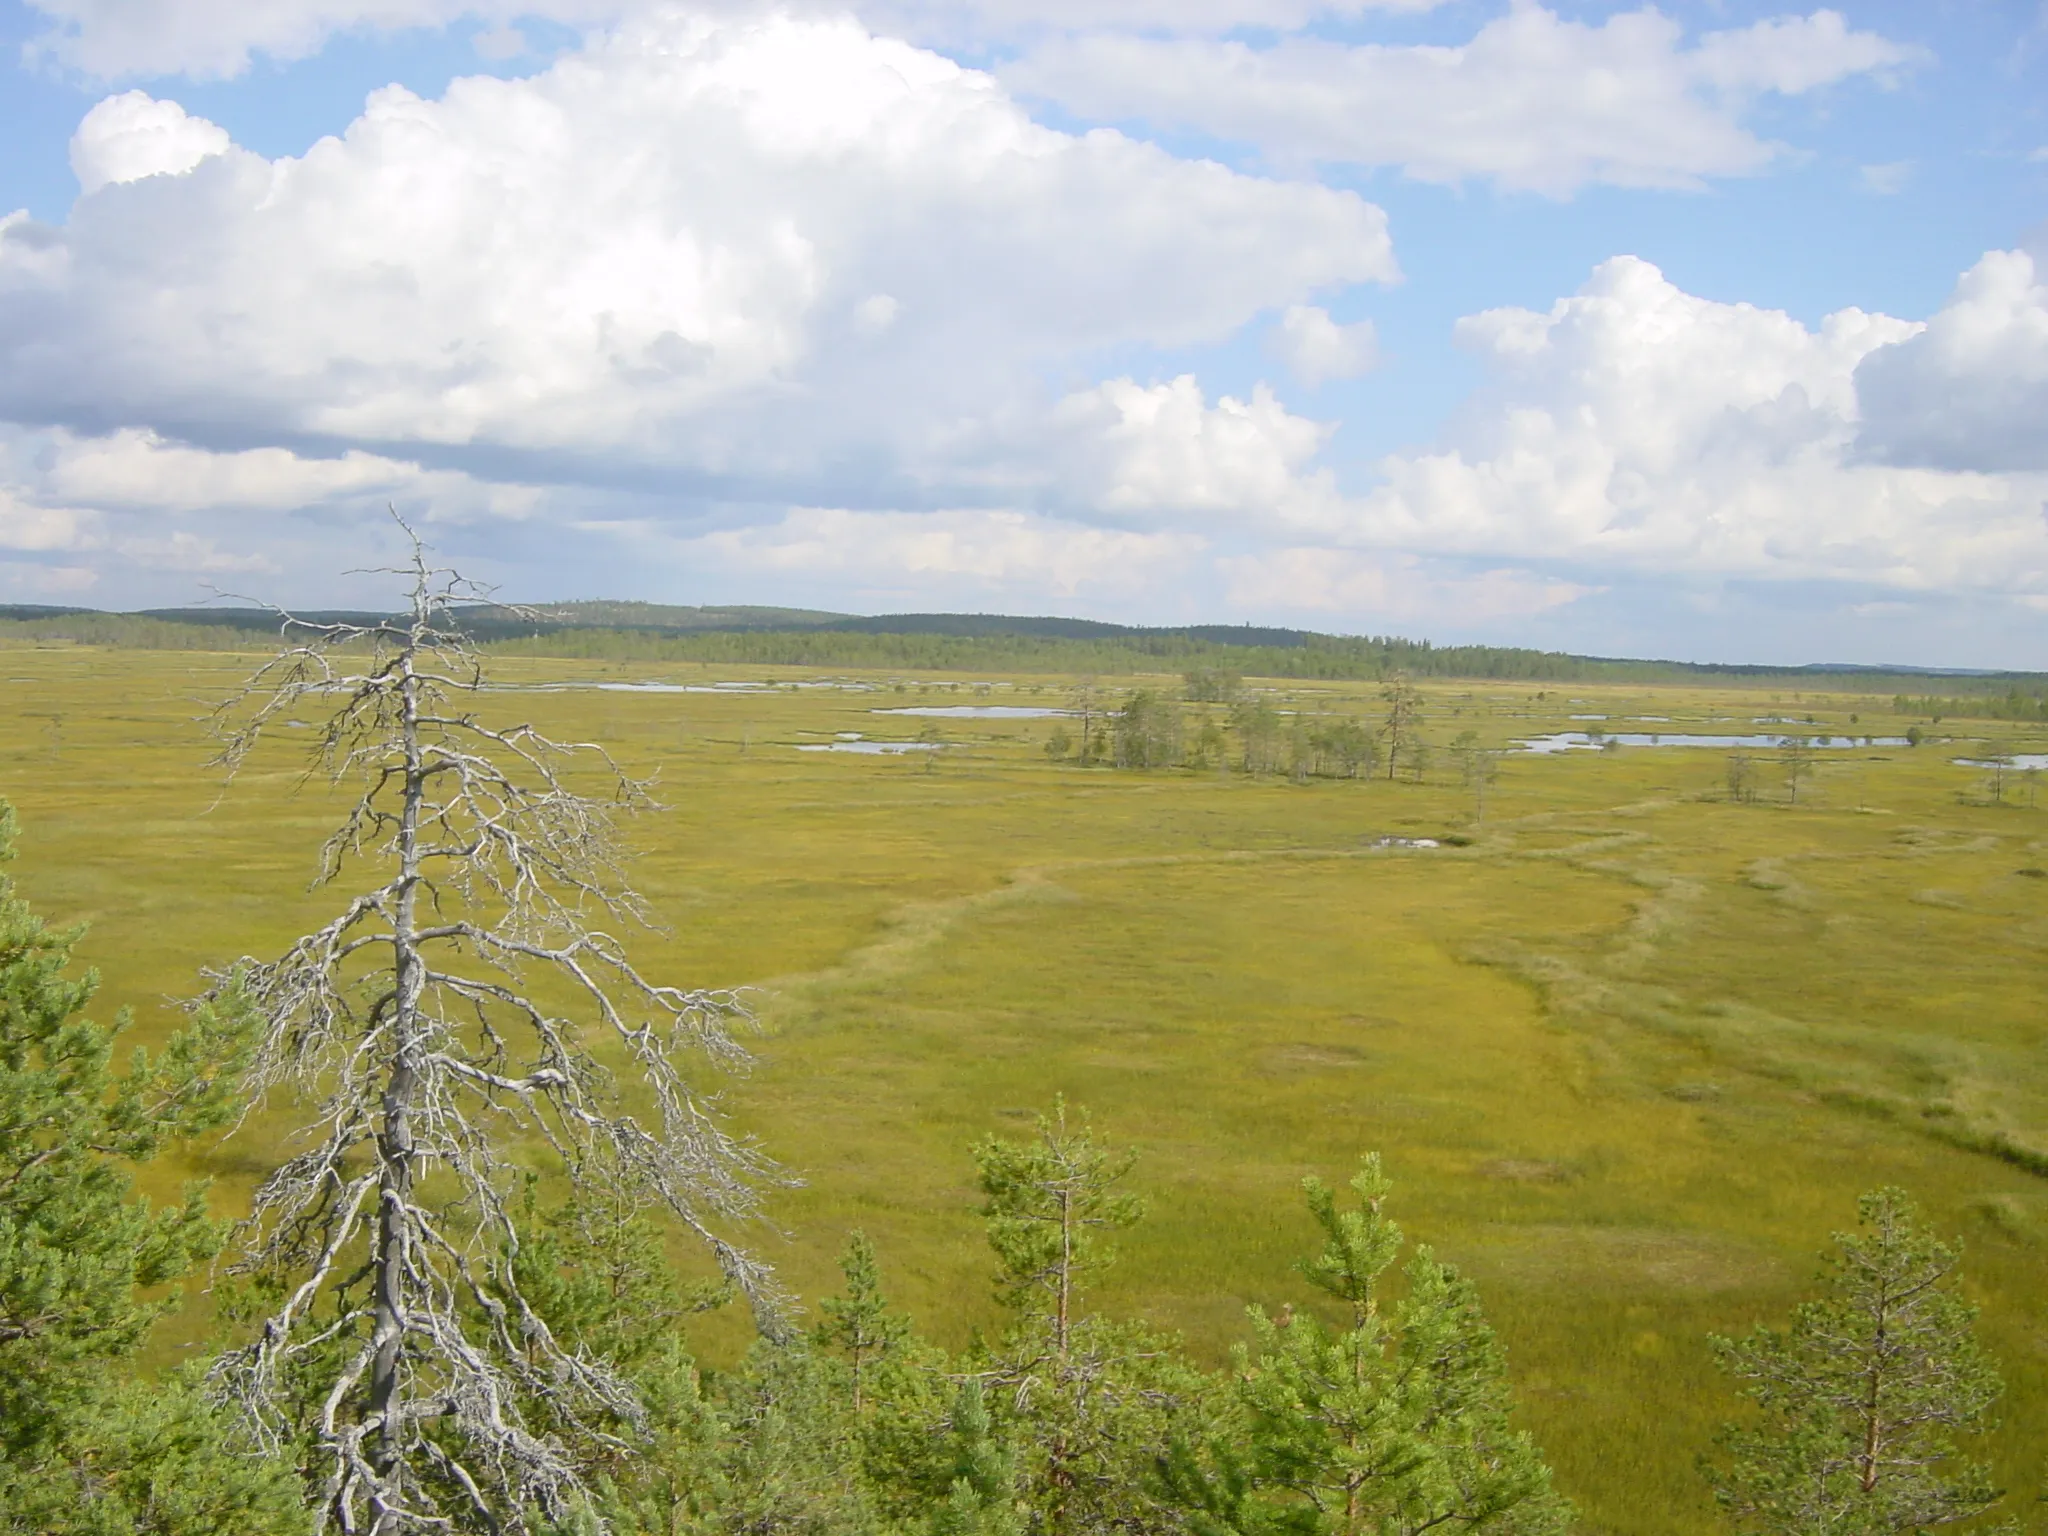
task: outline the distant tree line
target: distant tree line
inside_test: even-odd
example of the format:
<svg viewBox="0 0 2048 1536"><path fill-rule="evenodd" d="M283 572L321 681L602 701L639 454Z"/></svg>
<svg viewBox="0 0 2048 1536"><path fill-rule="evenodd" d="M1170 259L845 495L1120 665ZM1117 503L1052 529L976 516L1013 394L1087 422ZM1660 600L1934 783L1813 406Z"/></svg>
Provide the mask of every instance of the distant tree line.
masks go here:
<svg viewBox="0 0 2048 1536"><path fill-rule="evenodd" d="M0 644L26 647L59 644L162 651L267 652L276 648L275 627L268 633L227 625L204 625L124 614L82 613L31 619L0 619Z"/></svg>
<svg viewBox="0 0 2048 1536"><path fill-rule="evenodd" d="M495 653L510 655L559 655L611 660L884 669L1120 675L1201 670L1304 680L1373 680L1400 670L1420 676L1583 681L1598 678L1609 665L1542 652L1484 647L1435 647L1423 640L1317 637L1299 646L1234 646L1179 635L1089 638L1012 635L903 634L806 630L723 632L670 636L618 631L566 631L491 643Z"/></svg>
<svg viewBox="0 0 2048 1536"><path fill-rule="evenodd" d="M1923 717L1937 722L1947 717L2023 722L2048 722L2048 688L2038 684L2028 689L2013 683L2001 693L1988 691L1971 695L1910 697L1904 694L1896 695L1892 701L1893 713Z"/></svg>
<svg viewBox="0 0 2048 1536"><path fill-rule="evenodd" d="M2028 721L2048 719L2048 681L2035 674L1944 678L1956 691L1951 697L1911 697L1900 689L1925 678L1853 669L1795 669L1598 658L1512 647L1448 646L1390 636L1341 636L1220 626L1148 631L1074 621L1018 620L968 615L909 615L856 620L773 609L668 609L653 605L587 603L530 611L478 603L452 622L497 654L645 663L1123 676L1162 673L1331 681L1377 681L1392 676L1593 684L1694 684L1893 696L1897 712ZM168 650L262 651L277 637L276 617L256 610L189 609L130 614L0 607L0 645L74 644ZM663 628L630 617L642 607L672 616ZM315 618L364 624L378 615L340 612Z"/></svg>

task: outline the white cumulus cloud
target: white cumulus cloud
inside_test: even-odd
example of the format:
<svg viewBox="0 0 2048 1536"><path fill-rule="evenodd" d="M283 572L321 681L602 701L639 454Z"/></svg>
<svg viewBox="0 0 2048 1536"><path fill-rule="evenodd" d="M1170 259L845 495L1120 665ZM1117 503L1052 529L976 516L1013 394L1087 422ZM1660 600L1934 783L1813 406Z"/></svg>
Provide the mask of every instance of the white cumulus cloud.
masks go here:
<svg viewBox="0 0 2048 1536"><path fill-rule="evenodd" d="M1552 624L1601 589L1699 581L1832 583L1862 612L1928 597L2048 605L2048 303L2040 250L1988 253L1926 325L1848 309L1819 323L1684 293L1646 262L1619 256L1547 310L1489 310L1458 325L1486 380L1434 444L1385 458L1372 478L1343 482L1323 461L1338 425L1292 410L1271 385L1206 389L1184 350L1257 335L1300 388L1358 376L1377 363L1371 323L1340 324L1349 285L1399 278L1382 212L1349 190L1237 172L1108 130L1061 132L1034 121L1012 90L1053 98L1085 120L1190 129L1253 147L1287 173L1331 163L1564 195L1588 183L1679 188L1772 165L1768 102L1911 68L1916 54L1825 9L1701 33L1649 7L1582 20L1512 0L1455 47L1340 42L1316 21L1432 8L1414 0L715 0L682 9L640 0L36 0L54 24L44 50L95 76L221 75L314 52L338 31L474 24L485 57L591 29L530 79L460 79L435 101L392 86L302 156L267 160L163 95L113 94L87 114L71 144L81 195L63 224L0 216L0 591L165 597L164 572L326 573L352 563L394 500L466 563L566 590L616 590L620 579L830 605L1080 607L1123 617L1253 612L1355 626ZM991 42L994 74L902 38ZM1863 170L1872 191L1904 184L1905 162Z"/></svg>
<svg viewBox="0 0 2048 1536"><path fill-rule="evenodd" d="M1070 441L1065 460L1074 479L1072 504L1156 520L1162 516L1208 518L1219 513L1232 521L1263 522L1275 505L1335 495L1327 473L1309 465L1329 434L1327 426L1290 414L1267 385L1257 385L1248 401L1224 396L1212 407L1192 374L1147 387L1124 377L1063 398L1053 416Z"/></svg>
<svg viewBox="0 0 2048 1536"><path fill-rule="evenodd" d="M226 131L208 120L189 116L177 102L155 100L142 91L132 91L101 100L83 119L70 144L70 162L83 192L90 194L105 187L159 175L179 175L228 150L231 141Z"/></svg>
<svg viewBox="0 0 2048 1536"><path fill-rule="evenodd" d="M916 600L937 590L960 602L1108 596L1131 598L1184 570L1206 545L1201 536L1183 532L1145 532L1085 527L1023 511L974 509L912 513L797 507L773 523L706 534L681 543L679 551L695 568L715 570L725 577L824 578L883 600Z"/></svg>
<svg viewBox="0 0 2048 1536"><path fill-rule="evenodd" d="M0 483L0 550L15 552L83 551L95 545L97 520L89 510L45 504L16 487Z"/></svg>
<svg viewBox="0 0 2048 1536"><path fill-rule="evenodd" d="M490 530L480 548L500 547L553 509L542 487L488 481L353 450L334 457L305 456L277 446L215 452L135 428L100 436L0 424L0 551L86 561L95 581L108 577L111 602L190 602L206 595L200 578L234 572L293 573L296 595L328 593L336 571L362 565L365 535L389 534L386 506L397 504L434 537L464 539L471 524ZM28 591L40 582L18 559L12 574L0 573L0 583Z"/></svg>
<svg viewBox="0 0 2048 1536"><path fill-rule="evenodd" d="M1955 469L2048 471L2048 274L2042 261L2027 250L1990 251L1962 277L1950 299L1917 336L1873 353L1859 365L1856 380L1863 413L1861 444L1872 457L1889 462Z"/></svg>
<svg viewBox="0 0 2048 1536"><path fill-rule="evenodd" d="M0 415L98 432L128 425L191 441L286 439L412 459L427 445L450 467L511 480L689 473L750 494L797 501L892 496L943 505L950 480L990 495L990 480L1038 473L1004 454L1045 441L1045 370L1108 346L1179 346L1223 339L1257 315L1329 287L1397 276L1382 212L1349 192L1247 176L1108 133L1066 134L1036 125L990 77L840 19L663 17L637 22L529 80L459 79L438 102L386 87L346 133L276 162L230 145L179 176L109 180L84 197L63 228L0 220ZM169 104L129 95L107 119L196 123Z"/></svg>
<svg viewBox="0 0 2048 1536"><path fill-rule="evenodd" d="M1271 340L1272 348L1285 362L1296 379L1306 387L1314 388L1325 382L1353 378L1371 370L1378 361L1376 330L1369 320L1340 325L1320 306L1295 305L1287 307Z"/></svg>
<svg viewBox="0 0 2048 1536"><path fill-rule="evenodd" d="M1918 324L1847 309L1811 330L1784 313L1702 299L1677 289L1651 264L1627 256L1604 263L1580 292L1542 313L1516 309L1487 312L1460 323L1460 339L1484 359L1492 376L1440 450L1396 456L1385 463L1386 485L1344 508L1335 541L1564 564L1576 569L1848 582L1924 591L2048 592L2048 531L2039 512L2048 483L2040 478L1869 464L1856 455L1858 364L1920 332Z"/></svg>
<svg viewBox="0 0 2048 1536"><path fill-rule="evenodd" d="M1189 129L1256 146L1277 163L1397 166L1419 180L1452 183L1486 177L1504 186L1562 195L1590 181L1640 187L1693 187L1710 178L1758 172L1779 152L1744 125L1744 114L1759 94L1799 94L1849 77L1897 70L1915 60L1915 51L1848 25L1830 10L1706 35L1688 47L1680 23L1652 8L1613 15L1596 25L1566 19L1538 4L1518 2L1460 46L1355 44L1298 34L1261 47L1240 41L1096 31L1050 40L1004 68L1005 80L1095 120Z"/></svg>
<svg viewBox="0 0 2048 1536"><path fill-rule="evenodd" d="M165 440L147 430L123 429L100 439L56 432L43 454L42 484L55 496L95 507L170 510L288 510L346 495L394 493L409 486L421 476L419 467L354 450L332 459L307 459L275 447L216 453Z"/></svg>
<svg viewBox="0 0 2048 1536"><path fill-rule="evenodd" d="M1497 621L1526 618L1576 602L1596 589L1557 577L1514 568L1459 570L1452 562L1431 561L1404 554L1369 554L1354 549L1289 545L1257 553L1225 556L1218 561L1229 603L1240 610L1323 619L1333 614L1373 618L1375 622L1455 621L1465 630Z"/></svg>

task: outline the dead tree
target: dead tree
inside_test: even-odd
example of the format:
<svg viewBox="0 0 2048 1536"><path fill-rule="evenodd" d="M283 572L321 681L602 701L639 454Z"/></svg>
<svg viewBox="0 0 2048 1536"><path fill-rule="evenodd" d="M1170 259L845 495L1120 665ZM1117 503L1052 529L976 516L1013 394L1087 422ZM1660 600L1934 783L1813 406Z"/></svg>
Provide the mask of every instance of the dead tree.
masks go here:
<svg viewBox="0 0 2048 1536"><path fill-rule="evenodd" d="M1410 759L1421 720L1422 696L1404 674L1396 673L1384 683L1381 691L1388 708L1383 728L1383 739L1387 742L1388 776L1390 782L1394 779L1397 767Z"/></svg>
<svg viewBox="0 0 2048 1536"><path fill-rule="evenodd" d="M488 595L428 560L413 538L410 612L381 624L311 624L281 614L288 645L216 713L220 765L231 778L267 730L315 713L312 776L355 787L357 797L320 854L316 887L369 873L332 919L273 961L244 960L212 981L241 987L268 1023L247 1092L312 1107L297 1150L258 1188L237 1267L270 1285L259 1331L217 1366L213 1380L275 1449L310 1458L322 1528L377 1535L470 1528L517 1532L570 1510L580 1493L579 1449L623 1448L640 1410L608 1364L558 1340L517 1284L519 1162L540 1160L580 1188L664 1206L703 1241L770 1333L783 1328L772 1276L728 1236L775 1170L754 1147L730 1134L682 1061L733 1069L747 1060L733 1033L750 1015L733 992L678 989L645 980L607 924L644 922L648 914L617 868L616 818L649 805L648 791L596 744L554 742L529 725L489 726L473 710L484 684L480 655L460 626L459 609ZM581 792L587 775L602 781L602 798ZM622 1088L649 1113L629 1113Z"/></svg>

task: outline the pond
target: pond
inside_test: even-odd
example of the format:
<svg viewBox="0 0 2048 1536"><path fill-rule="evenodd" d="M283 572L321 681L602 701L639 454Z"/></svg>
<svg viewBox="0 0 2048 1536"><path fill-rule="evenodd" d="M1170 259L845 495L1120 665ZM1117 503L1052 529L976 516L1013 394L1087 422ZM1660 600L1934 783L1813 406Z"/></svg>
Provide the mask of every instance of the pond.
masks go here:
<svg viewBox="0 0 2048 1536"><path fill-rule="evenodd" d="M1760 751L1776 749L1793 740L1804 740L1810 747L1832 749L1863 747L1901 747L1909 745L1905 737L1812 736L1803 738L1781 735L1723 735L1713 734L1617 732L1596 736L1581 732L1563 732L1524 739L1518 751L1525 754L1544 755L1579 750L1599 750L1609 741L1632 747L1680 747Z"/></svg>
<svg viewBox="0 0 2048 1536"><path fill-rule="evenodd" d="M705 685L689 685L652 682L599 682L591 685L602 691L667 694L672 693L753 693L773 691L760 685L743 682L724 682ZM569 684L556 686L572 687L577 685Z"/></svg>
<svg viewBox="0 0 2048 1536"><path fill-rule="evenodd" d="M795 750L806 752L842 752L871 755L880 755L942 750L944 744L923 742L891 742L860 740L839 740L829 743L799 744Z"/></svg>
<svg viewBox="0 0 2048 1536"><path fill-rule="evenodd" d="M685 684L650 681L590 681L576 680L527 684L490 684L491 691L522 692L547 692L592 689L605 691L658 694L776 694L791 690L824 690L874 692L876 687L867 683L829 680L767 681L731 680L700 684Z"/></svg>
<svg viewBox="0 0 2048 1536"><path fill-rule="evenodd" d="M2014 771L2035 771L2048 769L2048 753L2015 753L2004 759L2000 764L1984 758L1958 758L1952 760L1956 765L1985 769L2001 766Z"/></svg>
<svg viewBox="0 0 2048 1536"><path fill-rule="evenodd" d="M491 692L555 692L588 689L635 693L672 694L754 694L775 692L773 686L740 681L690 685L657 682L581 681L566 681L528 684L488 684Z"/></svg>
<svg viewBox="0 0 2048 1536"><path fill-rule="evenodd" d="M1049 707L998 705L952 705L948 706L919 706L879 708L870 711L875 714L945 718L1027 719L1066 716L1070 711Z"/></svg>

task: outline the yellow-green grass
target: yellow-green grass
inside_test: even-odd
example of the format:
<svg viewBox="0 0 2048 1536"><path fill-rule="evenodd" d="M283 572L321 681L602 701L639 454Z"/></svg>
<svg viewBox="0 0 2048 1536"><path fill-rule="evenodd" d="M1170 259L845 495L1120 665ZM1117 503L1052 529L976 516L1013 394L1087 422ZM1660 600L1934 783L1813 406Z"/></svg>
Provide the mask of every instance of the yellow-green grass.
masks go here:
<svg viewBox="0 0 2048 1536"><path fill-rule="evenodd" d="M1506 1342L1526 1415L1595 1530L1674 1534L1716 1528L1693 1463L1734 1401L1709 1366L1706 1335L1782 1317L1862 1189L1900 1182L1969 1245L1967 1281L2012 1388L1995 1450L2001 1476L2030 1500L2048 1447L2048 1276L2048 1125L2048 877L2048 811L1983 804L1966 743L1827 751L1793 808L1764 752L1761 804L1726 802L1723 752L1654 748L1508 759L1480 826L1444 752L1426 784L1259 781L1213 772L1128 773L1050 763L1039 748L1052 722L944 720L940 759L795 752L842 731L909 739L923 722L870 711L913 703L1064 703L1071 679L865 679L877 692L815 687L743 694L503 693L489 708L610 745L631 767L660 769L667 808L638 822L636 877L671 929L642 945L649 967L677 981L762 988L761 1067L727 1091L735 1116L806 1183L775 1194L760 1244L801 1294L819 1295L848 1228L875 1236L894 1290L929 1331L953 1344L994 1325L966 1150L987 1132L1021 1132L1057 1092L1088 1108L1105 1138L1142 1149L1136 1182L1153 1206L1096 1301L1180 1330L1203 1359L1222 1360L1251 1300L1305 1302L1288 1266L1309 1238L1295 1183L1307 1171L1341 1179L1363 1149L1385 1152L1408 1229L1474 1272ZM99 1011L132 1004L143 1039L161 1035L201 965L278 948L333 903L304 884L337 803L282 751L263 757L217 808L196 718L248 659L75 649L0 653L0 789L22 812L21 887L52 918L93 923L82 955L106 974ZM1757 731L1756 715L1815 715L1818 730L1902 734L1888 703L1849 696L1473 684L1429 687L1428 733L1440 747L1469 727L1493 745L1597 712L1611 729ZM632 669L526 658L499 666L502 681L819 681L807 673ZM202 1161L232 1211L288 1121L273 1113ZM1375 712L1370 685L1275 685L1282 707ZM712 1322L698 1343L713 1358L737 1347L738 1320ZM1474 841L1430 850L1371 846L1450 830Z"/></svg>

